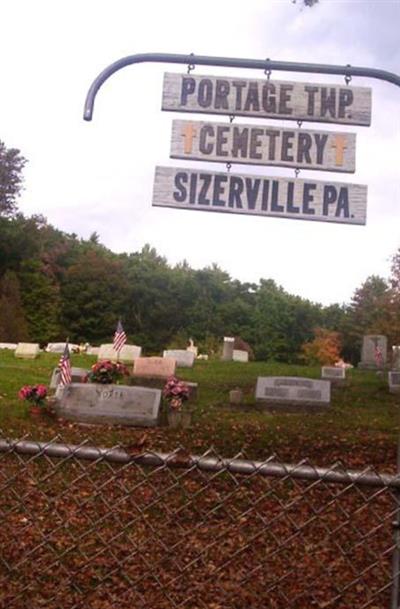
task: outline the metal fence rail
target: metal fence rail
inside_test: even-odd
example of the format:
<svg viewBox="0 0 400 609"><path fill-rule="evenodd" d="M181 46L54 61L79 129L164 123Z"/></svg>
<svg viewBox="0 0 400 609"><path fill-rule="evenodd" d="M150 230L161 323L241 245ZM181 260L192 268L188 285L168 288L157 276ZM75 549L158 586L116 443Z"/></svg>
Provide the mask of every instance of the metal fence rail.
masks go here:
<svg viewBox="0 0 400 609"><path fill-rule="evenodd" d="M201 456L190 455L181 449L172 453L129 454L120 448L104 449L84 445L74 446L51 441L47 443L2 439L0 443L0 609L50 608L77 609L143 608L234 609L365 609L398 608L397 600L390 595L398 583L398 559L393 528L399 506L400 477L368 470L350 471L337 464L329 468L318 468L304 462L292 466L272 457L260 463L241 458L225 459L210 451Z"/></svg>

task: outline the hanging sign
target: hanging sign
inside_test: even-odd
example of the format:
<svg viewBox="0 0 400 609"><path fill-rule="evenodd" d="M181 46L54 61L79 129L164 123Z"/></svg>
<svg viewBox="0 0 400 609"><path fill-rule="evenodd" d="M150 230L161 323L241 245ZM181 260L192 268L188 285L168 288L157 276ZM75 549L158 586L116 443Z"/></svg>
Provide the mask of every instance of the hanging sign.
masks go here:
<svg viewBox="0 0 400 609"><path fill-rule="evenodd" d="M330 131L315 131L300 129L278 128L253 124L216 123L208 122L174 120L172 125L171 158L260 165L266 165L352 173L355 173L355 153L356 135L352 133L337 133Z"/></svg>
<svg viewBox="0 0 400 609"><path fill-rule="evenodd" d="M291 179L231 173L215 172L183 168L156 167L152 206L171 207L181 209L203 210L262 216L270 216L308 220L364 225L366 221L367 186L346 183L326 182L309 179Z"/></svg>
<svg viewBox="0 0 400 609"><path fill-rule="evenodd" d="M369 126L371 122L371 89L364 87L351 87L347 85L338 85L281 81L262 79L250 79L165 73L163 89L162 110L184 112L244 116L262 118L282 119Z"/></svg>

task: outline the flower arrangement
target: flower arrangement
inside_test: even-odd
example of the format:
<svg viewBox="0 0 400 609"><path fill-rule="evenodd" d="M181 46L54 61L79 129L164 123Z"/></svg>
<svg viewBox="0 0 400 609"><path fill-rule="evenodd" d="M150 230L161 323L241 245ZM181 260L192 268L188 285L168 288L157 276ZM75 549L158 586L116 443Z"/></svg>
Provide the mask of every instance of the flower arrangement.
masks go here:
<svg viewBox="0 0 400 609"><path fill-rule="evenodd" d="M47 395L47 388L44 384L32 385L34 386L28 385L24 386L20 389L18 393L18 397L23 400L26 400L36 407L43 408L45 404Z"/></svg>
<svg viewBox="0 0 400 609"><path fill-rule="evenodd" d="M86 380L93 383L110 384L116 383L124 377L129 375L129 372L126 366L121 363L108 360L98 362L92 366L91 371L87 374Z"/></svg>
<svg viewBox="0 0 400 609"><path fill-rule="evenodd" d="M182 406L183 402L189 398L189 386L184 382L180 380L174 376L170 376L167 380L162 393L163 397L169 402L171 408L175 410L179 410Z"/></svg>

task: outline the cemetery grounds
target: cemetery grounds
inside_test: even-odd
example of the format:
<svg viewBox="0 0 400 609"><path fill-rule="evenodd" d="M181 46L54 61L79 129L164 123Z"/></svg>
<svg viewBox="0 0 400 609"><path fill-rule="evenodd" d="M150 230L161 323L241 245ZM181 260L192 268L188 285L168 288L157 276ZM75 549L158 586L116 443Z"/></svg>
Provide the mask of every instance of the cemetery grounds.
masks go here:
<svg viewBox="0 0 400 609"><path fill-rule="evenodd" d="M254 395L257 376L298 376L320 379L320 368L260 362L196 362L193 369L178 369L178 377L198 383L198 398L190 429L84 426L46 416L30 418L26 404L17 399L17 392L24 384L47 383L60 356L42 353L37 360L17 360L10 352L0 351L0 438L44 443L32 455L22 455L12 448L0 454L0 609L51 608L189 608L352 609L389 607L393 593L392 558L397 533L393 526L399 504L398 486L393 485L399 429L398 412L399 397L388 393L387 379L371 371L349 370L347 386L332 389L332 408L323 415L270 415L256 410ZM60 445L105 448L83 458L75 447L57 456L51 449ZM238 387L245 392L241 410L229 406L229 391ZM72 355L73 366L89 368L95 357ZM122 451L127 457L122 463L112 459ZM192 459L191 455L206 455L202 462ZM244 474L239 465L244 462L249 467Z"/></svg>

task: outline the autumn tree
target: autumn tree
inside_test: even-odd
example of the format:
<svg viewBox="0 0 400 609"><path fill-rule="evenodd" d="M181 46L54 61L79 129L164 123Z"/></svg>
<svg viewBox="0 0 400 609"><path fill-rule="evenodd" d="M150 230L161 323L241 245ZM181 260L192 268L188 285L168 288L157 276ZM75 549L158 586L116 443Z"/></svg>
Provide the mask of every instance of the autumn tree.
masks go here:
<svg viewBox="0 0 400 609"><path fill-rule="evenodd" d="M312 341L305 343L302 347L304 358L305 361L309 364L332 365L339 360L341 344L339 333L323 328L316 328L314 332L314 338Z"/></svg>

